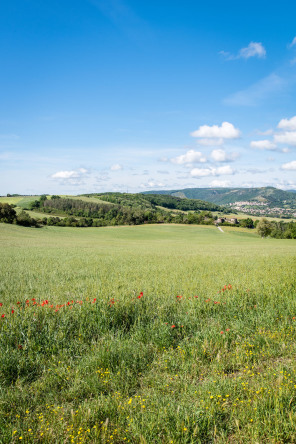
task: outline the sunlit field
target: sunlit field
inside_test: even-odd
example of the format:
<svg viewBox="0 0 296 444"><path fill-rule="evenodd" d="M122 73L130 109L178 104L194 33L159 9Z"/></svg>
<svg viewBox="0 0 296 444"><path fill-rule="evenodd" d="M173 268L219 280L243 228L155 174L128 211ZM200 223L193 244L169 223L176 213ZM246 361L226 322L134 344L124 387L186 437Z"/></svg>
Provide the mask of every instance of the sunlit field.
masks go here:
<svg viewBox="0 0 296 444"><path fill-rule="evenodd" d="M45 227L41 229L25 228L16 225L0 224L1 255L0 306L0 443L7 443L216 443L296 443L296 240L261 239L253 230L225 227L223 233L213 226L154 225L94 228Z"/></svg>

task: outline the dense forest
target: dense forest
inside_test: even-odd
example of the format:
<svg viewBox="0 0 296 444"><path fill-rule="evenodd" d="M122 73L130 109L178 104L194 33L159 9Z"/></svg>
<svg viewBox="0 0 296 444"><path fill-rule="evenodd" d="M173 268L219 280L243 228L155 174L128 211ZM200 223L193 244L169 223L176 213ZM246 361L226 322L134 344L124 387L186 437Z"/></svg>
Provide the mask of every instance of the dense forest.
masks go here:
<svg viewBox="0 0 296 444"><path fill-rule="evenodd" d="M210 211L203 211L187 214L180 212L175 213L159 208L146 199L128 199L124 196L122 200L118 195L109 196L105 195L106 203L98 199L98 202L85 201L81 199L65 198L53 196L50 200L43 196L38 200L33 201L30 208L41 212L58 214L62 216L66 215L71 217L59 220L52 218L48 218L47 224L51 224L79 226L96 226L119 225L138 225L146 223L198 223L209 224L213 223L213 217ZM81 218L77 221L75 217Z"/></svg>

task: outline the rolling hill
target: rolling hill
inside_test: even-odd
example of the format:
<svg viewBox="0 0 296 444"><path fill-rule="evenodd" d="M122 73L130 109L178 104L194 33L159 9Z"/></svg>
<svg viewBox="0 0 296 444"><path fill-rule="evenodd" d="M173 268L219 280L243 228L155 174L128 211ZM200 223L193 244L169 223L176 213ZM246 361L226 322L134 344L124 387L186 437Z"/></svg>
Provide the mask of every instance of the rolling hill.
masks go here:
<svg viewBox="0 0 296 444"><path fill-rule="evenodd" d="M283 207L296 208L296 193L282 190L272 187L264 187L262 188L192 188L176 190L168 190L148 191L144 194L161 194L174 196L183 198L204 200L210 202L212 202L218 205L228 205L237 202L247 201L254 202L262 202L268 204L269 207Z"/></svg>

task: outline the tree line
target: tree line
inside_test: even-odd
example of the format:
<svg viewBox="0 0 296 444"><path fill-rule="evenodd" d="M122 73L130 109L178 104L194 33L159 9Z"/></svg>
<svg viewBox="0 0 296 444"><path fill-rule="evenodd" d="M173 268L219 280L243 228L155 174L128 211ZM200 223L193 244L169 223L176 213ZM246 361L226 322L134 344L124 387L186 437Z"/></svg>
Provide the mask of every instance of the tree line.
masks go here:
<svg viewBox="0 0 296 444"><path fill-rule="evenodd" d="M199 211L187 213L167 211L156 207L145 208L128 206L128 207L116 204L111 205L100 202L88 202L78 199L70 199L53 196L49 199L45 196L41 196L40 199L31 203L30 208L40 213L40 218L33 218L27 213L24 210L17 214L12 205L5 203L0 203L0 222L16 224L29 227L55 226L74 227L97 227L123 225L134 225L164 223L213 225L218 217L213 215L210 211ZM269 221L265 219L254 221L250 218L241 219L237 225L230 224L226 222L220 225L227 225L251 228L257 227L258 234L262 237L266 237L296 239L296 222L273 221ZM54 213L53 216L42 217L43 212L50 213ZM59 217L56 213L60 215L66 217Z"/></svg>

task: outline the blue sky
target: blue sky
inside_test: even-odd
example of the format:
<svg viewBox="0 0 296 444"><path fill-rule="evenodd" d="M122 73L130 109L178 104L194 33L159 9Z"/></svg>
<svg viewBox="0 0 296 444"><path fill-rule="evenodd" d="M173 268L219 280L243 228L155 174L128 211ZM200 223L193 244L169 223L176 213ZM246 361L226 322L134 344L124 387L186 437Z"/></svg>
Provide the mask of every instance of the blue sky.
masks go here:
<svg viewBox="0 0 296 444"><path fill-rule="evenodd" d="M137 0L11 0L0 2L0 194L13 193L29 194L50 193L70 194L107 191L124 191L135 192L152 189L171 189L190 187L244 186L275 186L285 189L296 189L296 3L289 1L253 1Z"/></svg>

